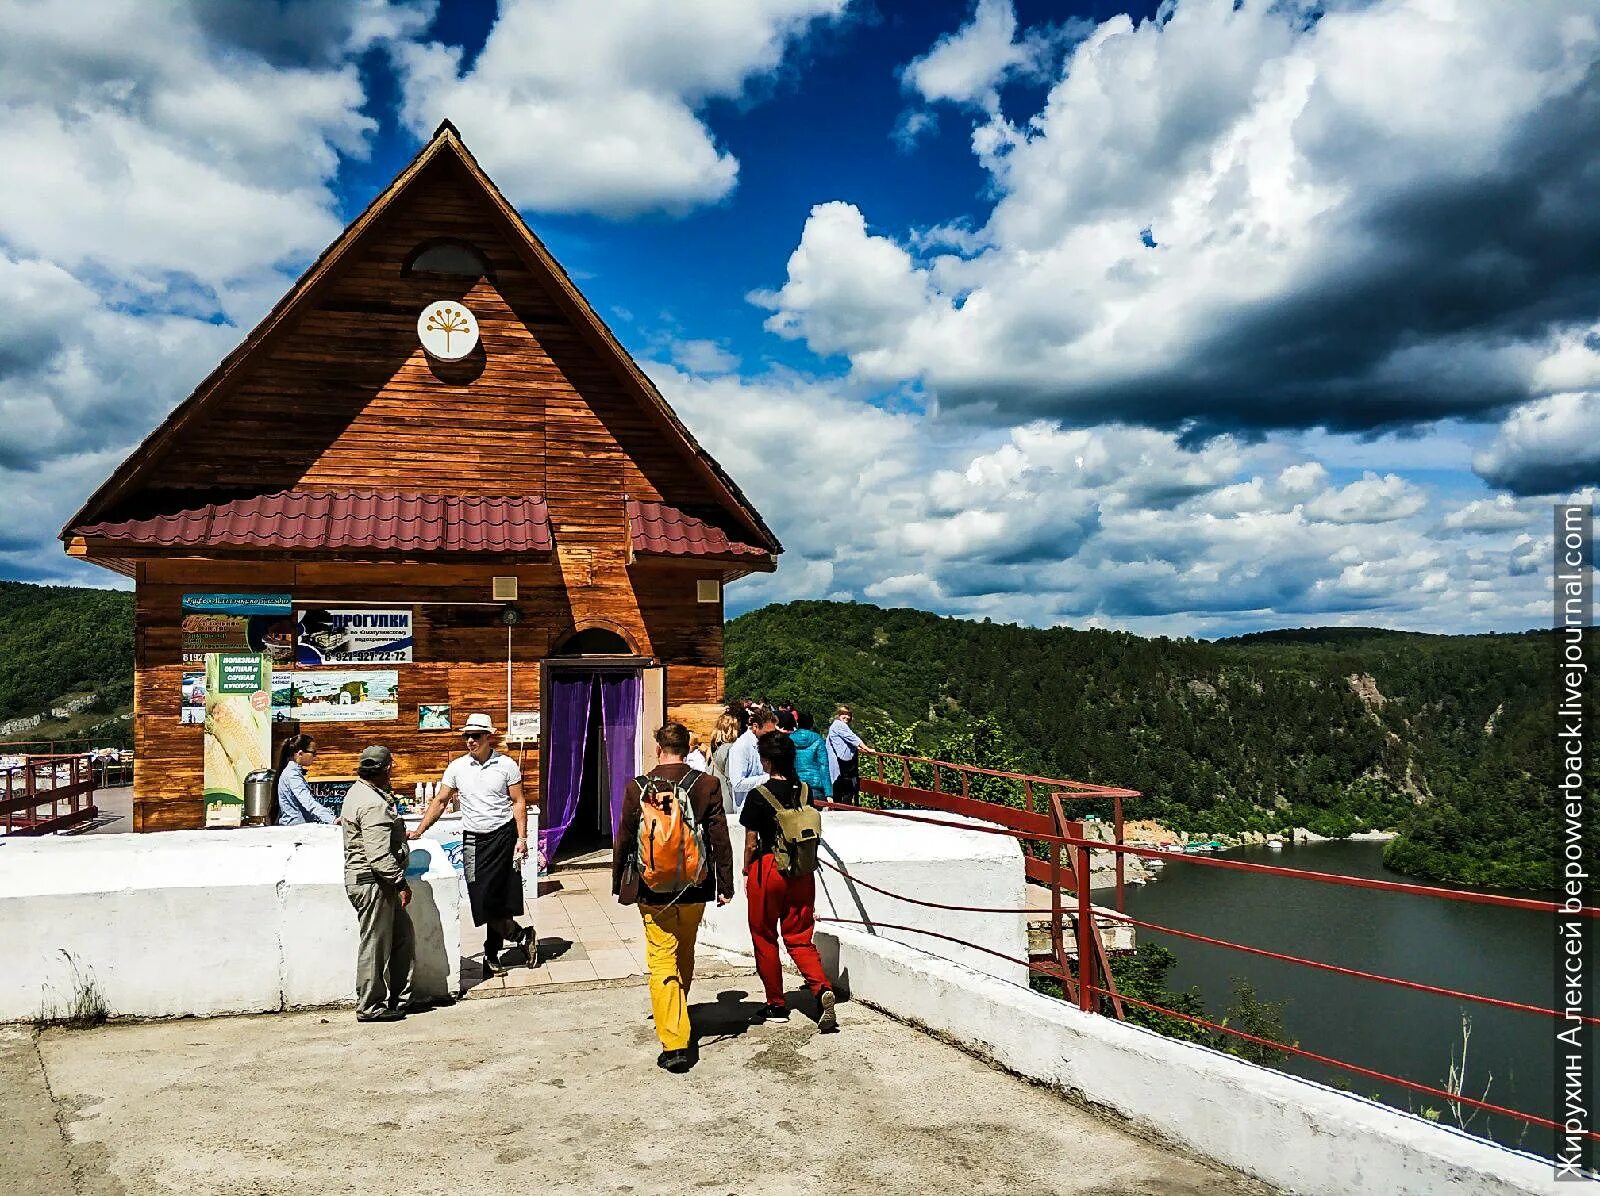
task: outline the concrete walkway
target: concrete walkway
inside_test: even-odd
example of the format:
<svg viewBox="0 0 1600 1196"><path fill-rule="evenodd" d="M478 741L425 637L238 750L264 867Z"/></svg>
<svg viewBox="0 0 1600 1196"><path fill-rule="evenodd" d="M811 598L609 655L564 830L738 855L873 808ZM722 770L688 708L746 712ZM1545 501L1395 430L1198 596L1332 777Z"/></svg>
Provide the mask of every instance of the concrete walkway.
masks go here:
<svg viewBox="0 0 1600 1196"><path fill-rule="evenodd" d="M758 990L752 978L709 980L695 993L700 1061L685 1077L655 1068L656 1046L642 987L550 990L526 997L464 1002L392 1025L356 1025L349 1010L46 1031L0 1029L0 1170L7 1190L49 1196L103 1196L120 1193L475 1193L488 1192L777 1194L982 1192L1173 1196L1267 1191L1235 1174L1164 1151L859 1003L841 1006L842 1033L824 1038L800 1015L786 1026L748 1026Z"/></svg>

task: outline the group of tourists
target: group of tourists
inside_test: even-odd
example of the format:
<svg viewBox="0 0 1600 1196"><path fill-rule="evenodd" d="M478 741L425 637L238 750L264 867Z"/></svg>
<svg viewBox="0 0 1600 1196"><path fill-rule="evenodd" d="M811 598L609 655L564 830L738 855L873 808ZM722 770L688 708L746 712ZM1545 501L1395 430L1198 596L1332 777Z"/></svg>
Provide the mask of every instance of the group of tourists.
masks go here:
<svg viewBox="0 0 1600 1196"><path fill-rule="evenodd" d="M779 953L780 938L815 1001L818 1030L826 1034L838 1030L835 996L814 943L815 876L822 820L812 798L830 791L830 771L814 755L802 772L800 747L810 752L820 737L790 712L787 719L768 705L750 704L742 730L733 705L719 720L708 760L701 748L698 762L691 764L692 740L685 726L671 721L655 731L657 766L628 784L613 848L613 892L622 904L637 904L644 922L652 1015L662 1048L657 1065L674 1073L693 1067L688 996L692 984L696 938L707 902L725 905L734 898L733 850L728 821L735 817L744 831L741 868L745 881L748 926L765 1004L754 1016L757 1022L787 1022L789 1015Z"/></svg>
<svg viewBox="0 0 1600 1196"><path fill-rule="evenodd" d="M853 712L850 706L839 704L825 736L816 732L813 716L787 703L775 703L746 698L729 704L715 726L709 745L709 756L697 747L688 758L691 764L714 773L723 784L726 810L731 814L741 809L745 797L764 774L755 744L761 735L779 731L790 738L796 753L796 778L806 783L813 794L839 804L859 803L859 754L865 745L852 729Z"/></svg>
<svg viewBox="0 0 1600 1196"><path fill-rule="evenodd" d="M765 1001L754 1020L779 1023L789 1019L779 952L780 939L814 999L819 1031L836 1032L835 996L815 946L815 877L822 819L814 799L855 803L862 741L851 729L851 708L839 707L825 737L810 717L791 708L746 700L728 705L707 745L696 744L683 724L670 721L655 731L656 766L627 785L613 844L613 892L621 903L638 906L644 925L651 1006L665 1070L681 1073L693 1066L688 998L699 926L708 902L725 905L735 897L732 821L744 829L740 867L745 880L748 928ZM462 730L465 752L451 762L415 828L408 831L392 786L393 754L381 744L365 748L341 809L346 892L358 918L357 1021L394 1021L440 1002L413 999L411 981L416 943L409 914L408 841L420 838L455 799L461 810L465 875L474 925L487 927L483 966L490 975L504 966L500 955L508 944L520 947L528 964L538 965L535 931L514 921L525 910L521 868L528 855L527 805L516 760L496 750L498 734L489 715L472 714ZM313 738L297 734L279 748L279 823L334 822L334 814L313 797L305 774L317 755Z"/></svg>

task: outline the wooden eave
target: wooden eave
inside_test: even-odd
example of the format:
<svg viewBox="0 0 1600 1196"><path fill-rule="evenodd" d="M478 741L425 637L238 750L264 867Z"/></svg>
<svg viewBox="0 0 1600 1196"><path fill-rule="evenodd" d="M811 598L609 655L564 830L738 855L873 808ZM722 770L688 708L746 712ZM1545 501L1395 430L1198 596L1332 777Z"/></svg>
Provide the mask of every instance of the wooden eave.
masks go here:
<svg viewBox="0 0 1600 1196"><path fill-rule="evenodd" d="M555 551L511 553L458 551L421 553L404 549L388 551L379 549L265 548L224 544L194 544L168 545L132 543L106 538L75 535L68 537L66 554L131 575L137 561L154 559L233 560L424 565L472 564L543 565L556 561Z"/></svg>
<svg viewBox="0 0 1600 1196"><path fill-rule="evenodd" d="M176 436L234 382L246 360L275 338L315 295L367 231L429 164L449 152L481 188L535 276L548 279L558 304L601 357L610 359L664 432L678 440L724 507L749 529L774 556L784 549L741 490L698 442L531 229L482 170L451 123L444 120L424 148L313 263L240 344L149 434L90 496L59 533L64 542L83 539L73 535L73 529L99 519L115 501L131 493ZM69 542L68 552L116 568L89 544L83 553L74 553ZM125 547L104 551L127 557Z"/></svg>
<svg viewBox="0 0 1600 1196"><path fill-rule="evenodd" d="M758 556L747 553L710 554L675 554L640 552L630 549L627 562L630 567L663 568L678 570L720 573L726 582L753 573L771 573L776 571L777 565L775 557L769 554Z"/></svg>

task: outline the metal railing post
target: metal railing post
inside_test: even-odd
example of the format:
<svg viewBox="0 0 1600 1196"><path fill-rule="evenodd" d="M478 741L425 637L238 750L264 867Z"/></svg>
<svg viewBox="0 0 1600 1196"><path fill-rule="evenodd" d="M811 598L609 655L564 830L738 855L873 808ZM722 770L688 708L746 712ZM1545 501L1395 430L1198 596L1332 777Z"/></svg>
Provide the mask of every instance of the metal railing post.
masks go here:
<svg viewBox="0 0 1600 1196"><path fill-rule="evenodd" d="M1086 845L1079 844L1074 847L1077 882L1077 937L1079 1006L1084 1012L1094 1012L1096 1002L1093 991L1095 955L1093 917L1090 893L1090 852Z"/></svg>
<svg viewBox="0 0 1600 1196"><path fill-rule="evenodd" d="M1064 911L1062 899L1061 848L1060 843L1050 843L1051 917L1051 946L1053 958L1065 991L1069 971L1064 932ZM1054 828L1057 835L1063 833L1060 824L1057 820Z"/></svg>
<svg viewBox="0 0 1600 1196"><path fill-rule="evenodd" d="M1118 912L1125 912L1125 854L1118 850L1115 854L1115 899ZM1114 832L1116 844L1120 847L1124 845L1124 821L1123 802L1120 795L1114 798Z"/></svg>

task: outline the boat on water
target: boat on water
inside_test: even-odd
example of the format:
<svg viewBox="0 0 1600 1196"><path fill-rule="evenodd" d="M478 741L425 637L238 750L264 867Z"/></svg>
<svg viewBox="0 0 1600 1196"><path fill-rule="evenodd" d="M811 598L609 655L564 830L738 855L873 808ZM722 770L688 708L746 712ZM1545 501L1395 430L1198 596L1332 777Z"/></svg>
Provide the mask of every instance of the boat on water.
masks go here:
<svg viewBox="0 0 1600 1196"><path fill-rule="evenodd" d="M1267 840L1266 847L1270 850L1277 851L1283 849L1284 843L1280 840Z"/></svg>

